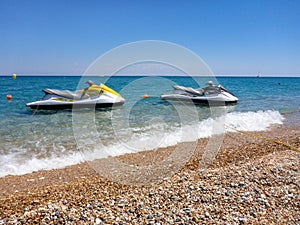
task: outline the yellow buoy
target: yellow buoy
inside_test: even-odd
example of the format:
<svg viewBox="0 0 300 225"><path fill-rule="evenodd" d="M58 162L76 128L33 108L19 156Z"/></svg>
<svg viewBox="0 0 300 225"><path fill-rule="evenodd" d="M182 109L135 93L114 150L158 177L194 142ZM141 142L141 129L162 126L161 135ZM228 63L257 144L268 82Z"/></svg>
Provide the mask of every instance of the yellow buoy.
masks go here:
<svg viewBox="0 0 300 225"><path fill-rule="evenodd" d="M8 94L6 97L7 100L10 101L12 100L12 95Z"/></svg>
<svg viewBox="0 0 300 225"><path fill-rule="evenodd" d="M141 97L143 98L148 98L150 97L146 94Z"/></svg>
<svg viewBox="0 0 300 225"><path fill-rule="evenodd" d="M12 78L15 79L16 79L17 75L16 74L12 74Z"/></svg>

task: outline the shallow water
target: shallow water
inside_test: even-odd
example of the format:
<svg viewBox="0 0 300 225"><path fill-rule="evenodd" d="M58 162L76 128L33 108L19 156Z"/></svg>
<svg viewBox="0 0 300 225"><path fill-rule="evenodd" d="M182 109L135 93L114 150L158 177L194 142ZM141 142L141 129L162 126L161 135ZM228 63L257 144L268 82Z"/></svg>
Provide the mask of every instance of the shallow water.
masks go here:
<svg viewBox="0 0 300 225"><path fill-rule="evenodd" d="M58 168L84 161L86 157L90 159L115 155L166 146L173 145L180 141L194 140L200 137L208 137L215 132L212 125L213 121L218 120L218 115L223 115L225 123L238 129L251 131L268 129L272 124L281 124L286 119L299 121L300 89L300 78L264 78L220 77L216 79L204 77L193 78L189 77L110 77L73 77L69 76L41 77L36 76L26 77L19 76L15 80L8 77L0 77L1 108L0 113L0 177L9 174L22 174L42 169ZM63 89L74 90L85 87L84 81L91 79L96 83L103 82L120 93L127 100L123 106L112 110L82 110L74 117L72 110L56 111L32 111L25 106L26 103L40 99L44 94L40 91L44 88ZM220 109L217 113L206 107L183 106L179 104L171 104L160 99L160 95L172 90L172 84L195 87L204 86L209 79L214 79L214 83L219 83L232 92L239 98L239 104ZM7 101L5 97L8 93L12 95L12 101ZM149 95L149 98L140 98L145 94Z"/></svg>

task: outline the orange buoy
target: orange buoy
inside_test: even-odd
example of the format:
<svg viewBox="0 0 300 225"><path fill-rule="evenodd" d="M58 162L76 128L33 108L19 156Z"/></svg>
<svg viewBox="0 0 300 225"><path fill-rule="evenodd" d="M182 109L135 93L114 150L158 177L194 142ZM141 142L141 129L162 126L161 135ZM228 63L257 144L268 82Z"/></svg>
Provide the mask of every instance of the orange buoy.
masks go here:
<svg viewBox="0 0 300 225"><path fill-rule="evenodd" d="M6 97L7 100L10 101L12 100L12 95L8 94Z"/></svg>
<svg viewBox="0 0 300 225"><path fill-rule="evenodd" d="M143 98L148 98L150 97L146 94L141 97Z"/></svg>

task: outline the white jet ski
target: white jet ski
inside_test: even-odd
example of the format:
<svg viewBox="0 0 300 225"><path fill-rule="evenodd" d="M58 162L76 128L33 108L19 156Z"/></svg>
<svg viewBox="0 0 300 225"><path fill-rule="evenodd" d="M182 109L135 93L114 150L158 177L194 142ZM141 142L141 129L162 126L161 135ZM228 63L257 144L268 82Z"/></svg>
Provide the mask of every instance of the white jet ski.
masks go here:
<svg viewBox="0 0 300 225"><path fill-rule="evenodd" d="M41 100L25 104L32 109L41 110L56 110L78 108L103 108L124 105L125 100L120 94L103 84L95 85L92 81L88 81L89 87L84 89L73 92L66 90L44 89L45 96Z"/></svg>
<svg viewBox="0 0 300 225"><path fill-rule="evenodd" d="M203 88L195 89L188 87L174 85L173 88L174 89L172 93L169 93L161 95L161 99L165 100L176 101L190 102L202 104L217 105L225 105L230 104L237 103L238 99L236 96L226 89L220 85L215 86L211 81L207 83L211 85Z"/></svg>

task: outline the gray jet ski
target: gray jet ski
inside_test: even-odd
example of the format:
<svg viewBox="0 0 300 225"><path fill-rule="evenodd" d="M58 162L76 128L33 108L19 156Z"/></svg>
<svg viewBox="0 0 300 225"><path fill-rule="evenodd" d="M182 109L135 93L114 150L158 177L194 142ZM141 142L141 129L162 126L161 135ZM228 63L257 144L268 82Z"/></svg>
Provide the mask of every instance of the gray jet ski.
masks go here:
<svg viewBox="0 0 300 225"><path fill-rule="evenodd" d="M171 101L177 101L190 102L202 104L223 105L236 103L238 102L238 98L232 93L220 85L214 86L216 85L211 85L208 87L200 88L196 89L189 87L174 85L173 88L174 89L172 93L169 93L161 95L161 99Z"/></svg>

